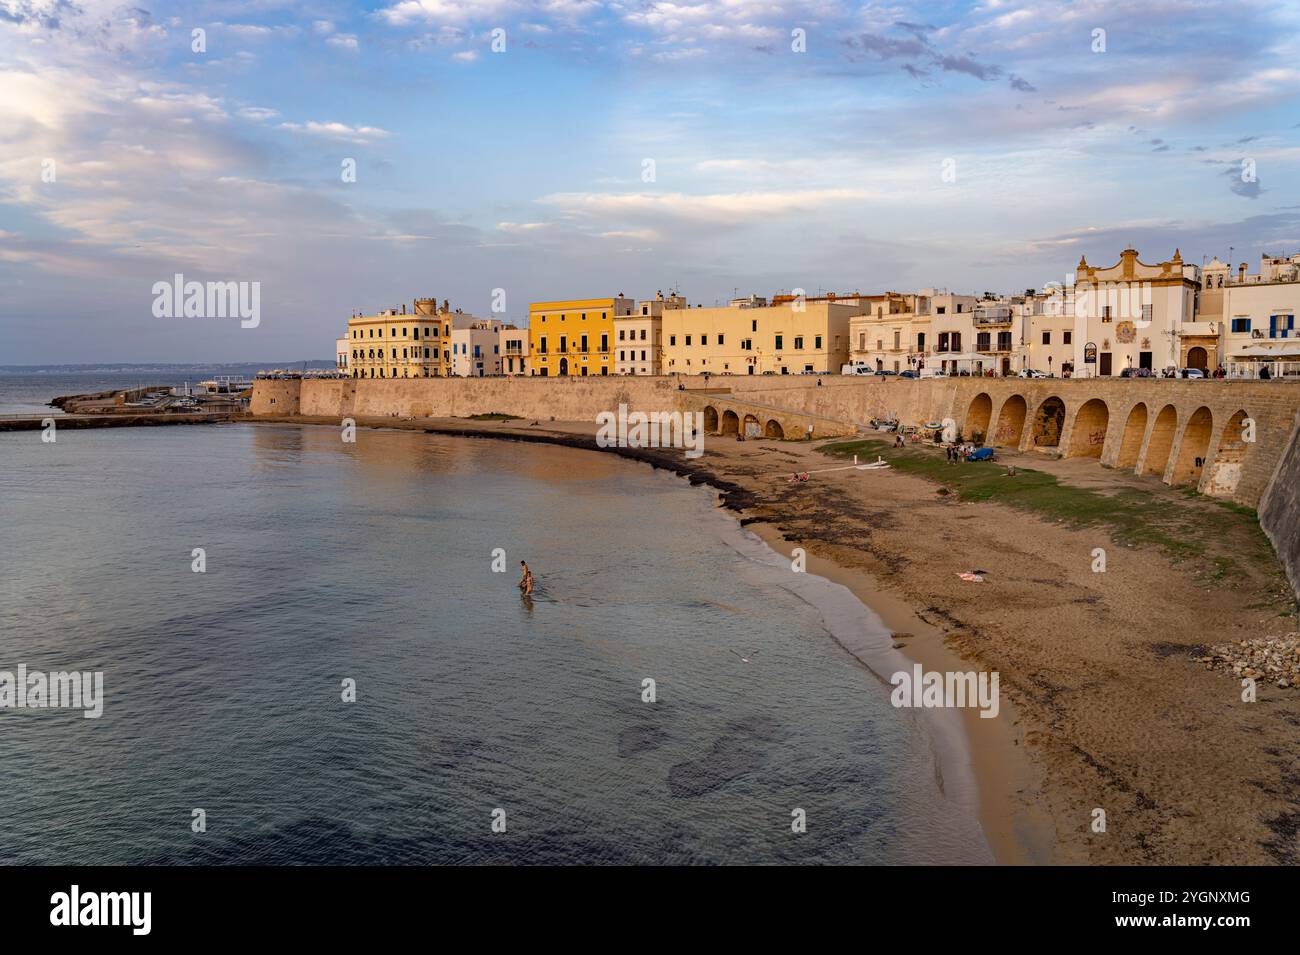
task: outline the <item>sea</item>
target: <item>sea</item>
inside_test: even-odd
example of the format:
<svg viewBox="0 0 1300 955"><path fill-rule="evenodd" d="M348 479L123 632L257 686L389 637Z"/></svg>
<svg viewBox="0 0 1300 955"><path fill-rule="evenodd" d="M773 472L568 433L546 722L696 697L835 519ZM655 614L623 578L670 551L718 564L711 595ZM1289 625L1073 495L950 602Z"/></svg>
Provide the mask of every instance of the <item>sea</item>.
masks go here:
<svg viewBox="0 0 1300 955"><path fill-rule="evenodd" d="M202 426L72 430L1 433L0 670L102 672L103 715L64 709L0 709L0 864L975 864L991 862L953 721L890 706L885 662L896 656L881 620L839 585L800 572L718 507L715 492L602 452L364 428L350 444L333 427L228 422ZM539 580L531 599L517 589L521 559Z"/></svg>

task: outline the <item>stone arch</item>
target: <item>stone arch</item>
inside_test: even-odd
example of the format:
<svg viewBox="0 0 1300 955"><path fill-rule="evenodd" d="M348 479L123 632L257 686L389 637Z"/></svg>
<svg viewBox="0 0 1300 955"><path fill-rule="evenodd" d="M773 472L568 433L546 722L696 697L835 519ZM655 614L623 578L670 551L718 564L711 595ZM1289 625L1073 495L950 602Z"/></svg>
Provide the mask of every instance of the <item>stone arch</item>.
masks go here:
<svg viewBox="0 0 1300 955"><path fill-rule="evenodd" d="M717 434L719 428L719 417L717 409L712 406L706 406L703 411L704 419L704 432Z"/></svg>
<svg viewBox="0 0 1300 955"><path fill-rule="evenodd" d="M1043 400L1034 415L1029 440L1029 448L1054 448L1059 446L1062 429L1066 413L1064 402L1057 396L1053 395Z"/></svg>
<svg viewBox="0 0 1300 955"><path fill-rule="evenodd" d="M1122 435L1120 448L1114 466L1122 469L1134 468L1139 457L1149 417L1147 406L1142 402L1137 402L1129 412Z"/></svg>
<svg viewBox="0 0 1300 955"><path fill-rule="evenodd" d="M974 440L977 431L981 439L987 440L992 411L992 399L987 393L981 392L971 402L968 408L965 420L964 433L967 438Z"/></svg>
<svg viewBox="0 0 1300 955"><path fill-rule="evenodd" d="M1016 448L1020 444L1027 412L1027 404L1023 396L1014 394L1004 400L999 412L992 443L997 446Z"/></svg>
<svg viewBox="0 0 1300 955"><path fill-rule="evenodd" d="M723 412L721 422L721 434L731 434L738 433L740 429L740 420L735 411L729 409Z"/></svg>
<svg viewBox="0 0 1300 955"><path fill-rule="evenodd" d="M758 438L762 436L763 432L762 427L758 419L755 415L746 413L743 423L745 438Z"/></svg>
<svg viewBox="0 0 1300 955"><path fill-rule="evenodd" d="M1232 497L1240 481L1242 466L1249 445L1245 438L1245 422L1249 416L1245 410L1237 410L1223 428L1208 476L1203 483L1203 493L1218 497Z"/></svg>
<svg viewBox="0 0 1300 955"><path fill-rule="evenodd" d="M1152 426L1145 456L1138 473L1145 475L1153 474L1162 478L1167 465L1177 428L1177 412L1173 405L1166 405L1158 414Z"/></svg>
<svg viewBox="0 0 1300 955"><path fill-rule="evenodd" d="M1209 407L1202 406L1195 411L1187 422L1183 429L1178 455L1169 480L1170 485L1199 484L1208 452L1213 431L1213 418Z"/></svg>
<svg viewBox="0 0 1300 955"><path fill-rule="evenodd" d="M1073 457L1102 457L1106 434L1109 424L1109 409L1105 402L1098 398L1093 398L1084 403L1076 413L1071 431L1070 441L1066 456Z"/></svg>
<svg viewBox="0 0 1300 955"><path fill-rule="evenodd" d="M766 424L765 431L765 437L784 440L785 436L784 430L780 423L774 419L770 419Z"/></svg>
<svg viewBox="0 0 1300 955"><path fill-rule="evenodd" d="M559 364L559 376L568 376L569 367L567 357L561 357Z"/></svg>

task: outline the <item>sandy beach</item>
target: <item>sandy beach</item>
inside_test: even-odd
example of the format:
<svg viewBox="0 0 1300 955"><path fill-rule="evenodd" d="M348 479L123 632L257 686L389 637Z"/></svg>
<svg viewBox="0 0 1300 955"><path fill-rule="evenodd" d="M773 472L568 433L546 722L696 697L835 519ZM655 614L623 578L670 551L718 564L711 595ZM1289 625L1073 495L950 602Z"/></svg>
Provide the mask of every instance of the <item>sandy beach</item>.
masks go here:
<svg viewBox="0 0 1300 955"><path fill-rule="evenodd" d="M1248 517L1224 523L1222 505L1155 482L1098 468L1095 463L1010 454L999 463L1052 473L1061 484L1168 508L1216 530L1208 547L1186 552L1155 542L1118 539L1110 525L1055 520L994 500L969 500L932 478L894 468L859 472L822 449L832 442L737 441L710 436L703 457L692 461L672 449L607 449L718 489L719 502L780 553L804 546L810 571L845 585L888 623L902 652L931 670L996 670L1000 675L1003 707L997 720L965 713L985 830L998 862L1086 864L1287 864L1297 862L1300 788L1295 735L1300 722L1300 690L1259 682L1257 702L1242 702L1241 682L1196 660L1210 645L1295 631L1294 603L1276 562L1262 556ZM357 424L596 448L593 423L361 418ZM986 571L984 583L969 582L958 576L969 569ZM282 421L338 425L337 420L294 417ZM1093 831L1098 809L1105 812L1105 832ZM794 471L812 472L806 484L789 481ZM1097 549L1105 550L1105 572L1097 572Z"/></svg>

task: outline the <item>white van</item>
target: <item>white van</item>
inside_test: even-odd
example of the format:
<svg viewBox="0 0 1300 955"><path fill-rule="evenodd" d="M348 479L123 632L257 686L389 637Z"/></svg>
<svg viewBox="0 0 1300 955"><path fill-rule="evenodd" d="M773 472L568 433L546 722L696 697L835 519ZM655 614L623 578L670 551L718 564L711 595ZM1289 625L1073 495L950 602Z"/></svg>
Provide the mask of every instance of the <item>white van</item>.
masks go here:
<svg viewBox="0 0 1300 955"><path fill-rule="evenodd" d="M845 363L841 368L841 375L874 375L876 371L865 362Z"/></svg>

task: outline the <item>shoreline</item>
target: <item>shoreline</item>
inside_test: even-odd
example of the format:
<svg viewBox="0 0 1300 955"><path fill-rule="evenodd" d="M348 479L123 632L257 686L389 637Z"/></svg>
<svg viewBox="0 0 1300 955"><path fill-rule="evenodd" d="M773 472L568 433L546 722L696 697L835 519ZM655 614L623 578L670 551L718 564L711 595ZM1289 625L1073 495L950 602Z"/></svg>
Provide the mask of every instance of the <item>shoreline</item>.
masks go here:
<svg viewBox="0 0 1300 955"><path fill-rule="evenodd" d="M1004 454L1026 477L1014 491L1000 467L947 472L941 455L902 451L897 468L863 471L819 449L829 443L759 439L742 442L715 438L703 459L687 460L680 449L599 448L593 422L365 417L357 425L540 443L616 453L716 489L721 506L783 554L798 542L818 575L842 582L891 625L909 657L929 671L997 671L1000 676L1000 719L982 720L969 710L965 720L980 797L980 822L999 863L1221 865L1300 864L1300 784L1291 754L1300 720L1300 691L1283 683L1259 682L1255 699L1243 699L1240 681L1204 662L1210 647L1297 631L1292 589L1254 514L1148 479L1096 469L1095 462L1047 458L1030 452ZM954 490L990 478L1011 496L985 499ZM339 426L339 419L278 416L255 420ZM1144 516L1136 534L1124 520L1137 506ZM1046 507L1033 504L1045 488L1060 486ZM881 444L860 446L870 455L895 456ZM960 576L971 568L984 568L982 584ZM1081 520L1059 504L1063 499L1087 511ZM790 482L791 471L812 473L811 483ZM1099 546L1111 566L1094 566Z"/></svg>
<svg viewBox="0 0 1300 955"><path fill-rule="evenodd" d="M448 423L447 419L407 419L357 418L357 425L374 429L413 430L443 436L537 443L616 455L686 479L693 486L706 486L717 494L716 509L730 516L739 532L750 531L772 554L784 559L790 547L801 546L807 552L807 572L846 589L868 614L876 615L895 638L882 650L899 654L910 663L920 663L927 672L968 669L970 664L944 645L942 631L924 619L905 600L883 588L874 578L842 566L817 551L813 543L787 538L772 519L755 514L758 502L755 492L699 464L688 461L675 449L603 448L596 445L594 433L546 430L518 431L519 425L503 421L500 428L482 427L480 422ZM981 719L975 709L947 710L919 709L930 738L944 796L975 816L995 864L1043 864L1057 861L1048 823L1037 812L1018 819L1012 805L1018 793L1038 789L1039 775L1024 754L1015 706L1003 693L1000 706L1011 726L998 719ZM254 423L281 423L338 426L334 419L299 416L261 416L244 420ZM888 688L888 675L832 632L832 639ZM957 747L942 739L955 729L960 737ZM946 792L946 779L959 781L952 797ZM897 643L897 634L910 634L905 643ZM962 805L964 796L975 805ZM971 791L963 794L963 781Z"/></svg>

